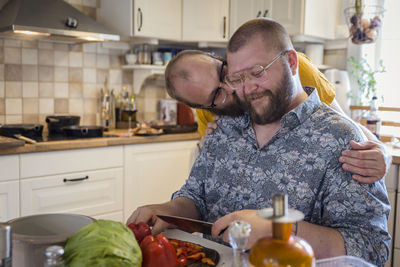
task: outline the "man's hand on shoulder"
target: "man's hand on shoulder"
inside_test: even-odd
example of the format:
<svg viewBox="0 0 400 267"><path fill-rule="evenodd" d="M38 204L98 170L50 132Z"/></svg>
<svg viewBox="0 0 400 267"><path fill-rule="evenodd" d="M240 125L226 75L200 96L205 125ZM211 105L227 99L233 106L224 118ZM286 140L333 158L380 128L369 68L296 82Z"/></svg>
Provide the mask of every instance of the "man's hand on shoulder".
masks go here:
<svg viewBox="0 0 400 267"><path fill-rule="evenodd" d="M208 122L207 125L208 128L205 130L205 134L204 137L205 137L213 132L218 126L216 121L221 117L217 115L215 115L213 116L213 120L212 122Z"/></svg>
<svg viewBox="0 0 400 267"><path fill-rule="evenodd" d="M383 178L387 171L391 161L389 157L386 155L384 146L382 143L375 141L367 141L358 143L354 141L350 141L350 145L353 150L343 150L339 160L342 164L343 162L342 168L345 170L353 173L352 178L362 183L372 183L377 181Z"/></svg>

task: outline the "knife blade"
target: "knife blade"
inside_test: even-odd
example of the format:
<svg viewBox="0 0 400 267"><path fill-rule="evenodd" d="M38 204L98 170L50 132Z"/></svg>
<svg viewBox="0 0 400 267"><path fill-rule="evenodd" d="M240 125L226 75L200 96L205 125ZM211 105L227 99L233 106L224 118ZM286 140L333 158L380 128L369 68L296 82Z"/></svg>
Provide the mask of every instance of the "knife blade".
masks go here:
<svg viewBox="0 0 400 267"><path fill-rule="evenodd" d="M211 235L211 229L213 224L208 222L192 219L183 217L166 215L155 215L164 221L174 225L178 227L180 229L191 232L199 232L204 234Z"/></svg>

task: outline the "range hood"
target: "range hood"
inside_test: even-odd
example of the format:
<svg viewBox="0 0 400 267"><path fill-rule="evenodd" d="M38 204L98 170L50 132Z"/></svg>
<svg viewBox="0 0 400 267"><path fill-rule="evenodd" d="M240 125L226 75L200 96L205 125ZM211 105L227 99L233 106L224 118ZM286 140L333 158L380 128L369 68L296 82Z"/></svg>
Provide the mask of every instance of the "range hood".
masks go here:
<svg viewBox="0 0 400 267"><path fill-rule="evenodd" d="M3 4L0 7L0 36L17 37L24 38L28 37L32 38L53 40L62 42L75 43L93 41L120 41L119 35L113 33L105 27L93 19L79 11L67 3L61 0L0 0Z"/></svg>

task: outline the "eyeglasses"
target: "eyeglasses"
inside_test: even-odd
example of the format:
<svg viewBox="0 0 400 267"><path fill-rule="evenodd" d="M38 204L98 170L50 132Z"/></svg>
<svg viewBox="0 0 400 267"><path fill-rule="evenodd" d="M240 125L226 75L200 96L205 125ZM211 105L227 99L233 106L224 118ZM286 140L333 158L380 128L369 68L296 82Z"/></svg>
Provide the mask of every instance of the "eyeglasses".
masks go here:
<svg viewBox="0 0 400 267"><path fill-rule="evenodd" d="M205 109L207 110L215 108L217 105L214 103L219 102L221 104L225 103L227 97L227 93L225 91L222 87L222 85L224 82L224 68L227 64L228 63L224 60L217 58L215 58L222 61L221 67L219 75L219 85L214 91L212 99L211 104L207 106L192 104L191 107L196 108Z"/></svg>
<svg viewBox="0 0 400 267"><path fill-rule="evenodd" d="M258 79L263 78L264 80L267 78L266 71L269 68L280 58L288 52L289 52L289 50L285 50L278 54L270 63L265 66L262 66L257 64L247 69L234 73L225 76L225 81L231 89L236 90L242 87L244 84L247 77L249 80L254 79Z"/></svg>

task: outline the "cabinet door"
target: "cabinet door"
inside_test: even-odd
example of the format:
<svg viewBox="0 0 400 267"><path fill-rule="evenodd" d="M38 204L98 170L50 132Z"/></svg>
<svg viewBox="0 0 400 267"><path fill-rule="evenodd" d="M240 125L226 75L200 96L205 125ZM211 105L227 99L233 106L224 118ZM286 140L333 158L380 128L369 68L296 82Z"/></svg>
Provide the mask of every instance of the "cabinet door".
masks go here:
<svg viewBox="0 0 400 267"><path fill-rule="evenodd" d="M391 266L395 267L400 266L400 249L395 249L393 255L394 253L393 261L393 265Z"/></svg>
<svg viewBox="0 0 400 267"><path fill-rule="evenodd" d="M303 12L305 4L305 0L273 0L272 3L273 12L272 13L272 18L274 19L284 26L290 35L294 35L298 34L302 32L304 28L304 12ZM324 2L326 1L321 1Z"/></svg>
<svg viewBox="0 0 400 267"><path fill-rule="evenodd" d="M5 156L0 156L0 181L17 180L19 179L19 160L18 155L3 155Z"/></svg>
<svg viewBox="0 0 400 267"><path fill-rule="evenodd" d="M334 39L335 35L337 12L337 0L323 0L325 1L317 0L306 0L305 10L304 17L304 30L303 34L308 36L321 38L326 39Z"/></svg>
<svg viewBox="0 0 400 267"><path fill-rule="evenodd" d="M211 41L209 42L227 41L229 37L229 0L204 0L200 1L196 0L182 0L183 7L182 8L183 12L182 25L182 39L185 41Z"/></svg>
<svg viewBox="0 0 400 267"><path fill-rule="evenodd" d="M0 222L4 222L9 220L15 218L19 217L19 181L11 181L9 182L1 182L0 185Z"/></svg>
<svg viewBox="0 0 400 267"><path fill-rule="evenodd" d="M134 36L179 40L181 39L181 19L182 9L181 0L135 0L134 3Z"/></svg>
<svg viewBox="0 0 400 267"><path fill-rule="evenodd" d="M236 30L244 23L249 20L260 17L271 17L272 7L272 0L230 0L230 35L231 37Z"/></svg>
<svg viewBox="0 0 400 267"><path fill-rule="evenodd" d="M21 216L43 213L48 213L61 212L82 214L92 216L117 211L122 211L123 203L122 205L123 168L114 168L101 170L59 175L25 179L21 181Z"/></svg>
<svg viewBox="0 0 400 267"><path fill-rule="evenodd" d="M188 177L193 161L193 156L197 148L197 141L182 141L180 142L171 142L148 144L129 145L125 146L125 172L124 195L124 212L125 220L129 217L136 208L143 205L163 203L170 200L172 194L182 186Z"/></svg>

